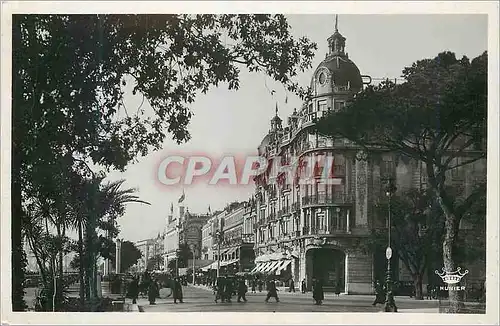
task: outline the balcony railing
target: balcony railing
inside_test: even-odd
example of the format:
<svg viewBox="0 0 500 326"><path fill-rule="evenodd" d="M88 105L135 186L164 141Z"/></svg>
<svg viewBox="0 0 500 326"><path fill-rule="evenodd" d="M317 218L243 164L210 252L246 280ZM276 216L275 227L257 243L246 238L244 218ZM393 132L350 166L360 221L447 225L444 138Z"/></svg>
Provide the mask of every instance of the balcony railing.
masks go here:
<svg viewBox="0 0 500 326"><path fill-rule="evenodd" d="M352 200L350 196L348 194L344 193L333 193L331 194L324 194L314 195L303 197L302 198L302 204L305 205L312 205L333 204L339 204L350 203Z"/></svg>
<svg viewBox="0 0 500 326"><path fill-rule="evenodd" d="M300 202L295 202L294 204L293 202L291 208L292 212L296 211L300 209Z"/></svg>

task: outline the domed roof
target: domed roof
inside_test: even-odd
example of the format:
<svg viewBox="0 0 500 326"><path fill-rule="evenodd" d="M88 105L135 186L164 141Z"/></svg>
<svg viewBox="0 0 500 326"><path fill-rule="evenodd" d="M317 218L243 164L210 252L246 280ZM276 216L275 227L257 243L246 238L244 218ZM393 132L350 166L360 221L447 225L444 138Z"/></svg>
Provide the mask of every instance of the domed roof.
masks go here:
<svg viewBox="0 0 500 326"><path fill-rule="evenodd" d="M360 71L356 65L353 61L344 56L328 56L324 61L320 63L316 69L316 72L322 68L326 68L330 71L333 76L333 85L338 86L346 86L349 84L351 89L356 92L362 89L363 83ZM311 88L315 80L315 73L311 81Z"/></svg>
<svg viewBox="0 0 500 326"><path fill-rule="evenodd" d="M347 53L345 53L345 44L346 38L341 35L338 31L338 17L336 14L335 23L335 32L328 38L329 52L324 60L317 67L311 81L311 88L314 88L316 81L326 78L321 76L321 73L317 74L320 70L327 68L331 77L330 84L332 86L350 86L350 90L356 92L361 91L363 84L362 78L358 67L348 57Z"/></svg>
<svg viewBox="0 0 500 326"><path fill-rule="evenodd" d="M271 143L271 135L268 133L263 139L258 147L258 151L259 155L264 153L265 152L265 148Z"/></svg>

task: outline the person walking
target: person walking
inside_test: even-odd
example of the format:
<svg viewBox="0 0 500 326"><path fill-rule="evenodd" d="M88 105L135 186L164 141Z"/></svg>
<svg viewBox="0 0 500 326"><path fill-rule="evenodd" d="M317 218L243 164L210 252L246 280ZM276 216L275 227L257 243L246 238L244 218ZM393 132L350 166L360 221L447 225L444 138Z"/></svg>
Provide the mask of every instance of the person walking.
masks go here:
<svg viewBox="0 0 500 326"><path fill-rule="evenodd" d="M148 298L150 305L155 305L156 299L159 293L158 285L156 281L154 280L150 280L149 284L148 293Z"/></svg>
<svg viewBox="0 0 500 326"><path fill-rule="evenodd" d="M301 283L301 291L304 295L306 292L306 279L304 278Z"/></svg>
<svg viewBox="0 0 500 326"><path fill-rule="evenodd" d="M263 288L263 281L259 279L258 282L258 291L261 292L262 292Z"/></svg>
<svg viewBox="0 0 500 326"><path fill-rule="evenodd" d="M256 279L252 279L251 282L251 289L252 293L256 293Z"/></svg>
<svg viewBox="0 0 500 326"><path fill-rule="evenodd" d="M181 303L183 303L183 294L181 281L179 278L175 278L173 281L172 289L172 293L174 301L174 305L175 303L176 305L178 300Z"/></svg>
<svg viewBox="0 0 500 326"><path fill-rule="evenodd" d="M136 304L139 294L139 280L137 276L133 278L129 286L129 290L128 290L130 298L132 299L132 304Z"/></svg>
<svg viewBox="0 0 500 326"><path fill-rule="evenodd" d="M290 278L289 283L289 292L294 292L295 294L295 284L293 278Z"/></svg>
<svg viewBox="0 0 500 326"><path fill-rule="evenodd" d="M242 299L245 302L247 302L246 295L248 288L246 284L245 285L245 281L242 277L238 282L238 291L237 296L238 294L237 301L237 302L241 302Z"/></svg>
<svg viewBox="0 0 500 326"><path fill-rule="evenodd" d="M225 280L223 277L219 277L216 281L214 288L215 290L215 303L217 303L219 299L222 302L226 301L225 300L224 296L225 286Z"/></svg>
<svg viewBox="0 0 500 326"><path fill-rule="evenodd" d="M380 303L380 304L384 304L385 302L385 295L383 287L381 283L377 280L375 283L374 287L375 289L375 299L372 305L375 306Z"/></svg>
<svg viewBox="0 0 500 326"><path fill-rule="evenodd" d="M267 285L267 295L265 301L267 303L271 297L275 298L276 302L280 302L277 292L276 284L274 280L270 280Z"/></svg>
<svg viewBox="0 0 500 326"><path fill-rule="evenodd" d="M341 289L341 283L340 279L338 280L337 281L335 287L335 293L338 297L340 295Z"/></svg>
<svg viewBox="0 0 500 326"><path fill-rule="evenodd" d="M228 278L225 279L224 295L226 302L231 302L234 290L234 284L232 279Z"/></svg>
<svg viewBox="0 0 500 326"><path fill-rule="evenodd" d="M313 298L315 302L316 305L321 305L324 299L324 296L323 285L321 281L321 280L313 278Z"/></svg>

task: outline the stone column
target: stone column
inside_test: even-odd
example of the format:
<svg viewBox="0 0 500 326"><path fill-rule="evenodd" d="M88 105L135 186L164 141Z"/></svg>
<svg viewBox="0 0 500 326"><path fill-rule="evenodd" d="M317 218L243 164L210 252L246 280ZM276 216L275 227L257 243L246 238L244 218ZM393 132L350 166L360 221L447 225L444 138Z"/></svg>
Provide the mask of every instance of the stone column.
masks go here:
<svg viewBox="0 0 500 326"><path fill-rule="evenodd" d="M119 274L121 271L121 245L122 243L120 239L117 239L116 242L116 253L115 251L116 259L116 264L115 262L116 270L116 274Z"/></svg>
<svg viewBox="0 0 500 326"><path fill-rule="evenodd" d="M346 268L347 272L346 272L348 280L348 289L350 294L372 294L372 284L373 280L372 269L373 260L371 256L358 251L351 251L346 255L348 258L348 264Z"/></svg>
<svg viewBox="0 0 500 326"><path fill-rule="evenodd" d="M359 151L356 155L355 173L356 177L355 184L355 215L356 219L355 226L358 227L368 227L368 163L367 161L368 157L367 153L363 151Z"/></svg>

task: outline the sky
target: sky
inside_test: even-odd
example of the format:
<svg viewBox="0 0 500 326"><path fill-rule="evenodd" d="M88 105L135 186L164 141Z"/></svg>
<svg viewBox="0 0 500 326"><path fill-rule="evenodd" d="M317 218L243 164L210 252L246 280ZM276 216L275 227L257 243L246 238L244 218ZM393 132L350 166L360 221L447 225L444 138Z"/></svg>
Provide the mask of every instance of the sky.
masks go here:
<svg viewBox="0 0 500 326"><path fill-rule="evenodd" d="M270 119L274 116L276 104L282 120L302 105L300 99L292 94L287 95L283 87L265 75L242 70L239 91L230 91L223 87L213 88L205 95L199 96L191 108L194 114L189 127L192 138L187 144L178 145L167 136L162 149L139 159L137 163L128 166L125 172L112 171L108 176L109 180L126 179L125 186L138 189L137 195L152 205L129 204L126 213L118 219L121 231L120 237L126 240L137 241L155 236L164 230L166 218L172 203L176 204L183 190L180 186L167 186L159 184L157 177L158 162L173 152L192 153L207 153L214 158L219 158L224 154L242 155L255 153L257 147L270 128ZM400 78L402 69L420 59L431 58L443 51L452 51L459 57L465 55L472 59L487 50L488 39L487 15L451 15L428 14L424 15L338 15L338 30L346 39L346 52L363 74L376 78ZM209 205L212 211L224 208L229 202L247 200L254 191L253 186L210 186L203 182L184 188L185 196L184 204L192 213L207 213ZM301 85L307 86L316 67L323 60L328 49L327 39L334 31L334 15L287 15L292 33L296 37L306 36L319 45L311 70L297 76ZM127 100L127 106L140 106L140 100L131 96ZM274 96L270 90L275 90Z"/></svg>

